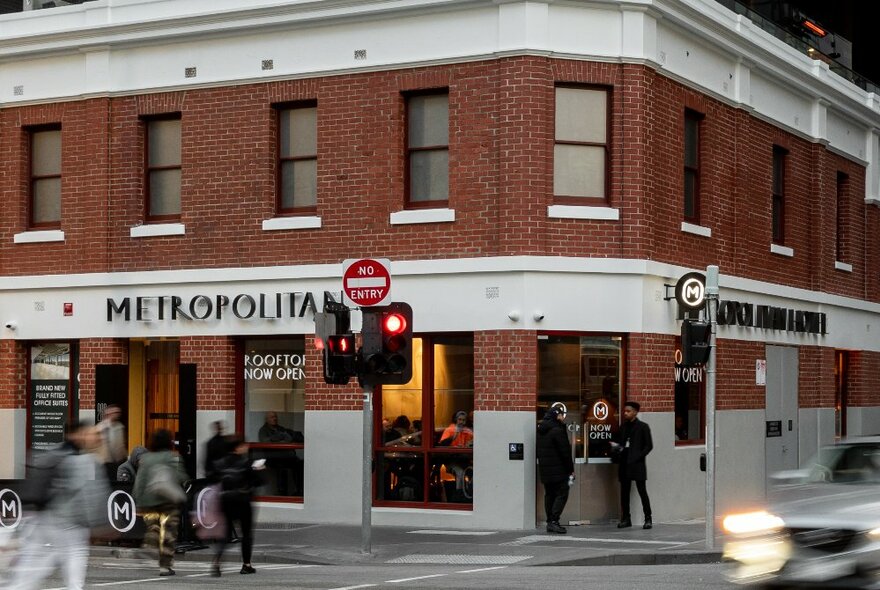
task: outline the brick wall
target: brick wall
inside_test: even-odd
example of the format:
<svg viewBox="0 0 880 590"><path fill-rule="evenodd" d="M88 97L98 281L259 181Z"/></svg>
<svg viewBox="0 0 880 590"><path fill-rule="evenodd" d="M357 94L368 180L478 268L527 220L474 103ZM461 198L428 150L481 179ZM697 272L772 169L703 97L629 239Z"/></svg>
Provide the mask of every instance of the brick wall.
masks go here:
<svg viewBox="0 0 880 590"><path fill-rule="evenodd" d="M853 407L860 406L880 406L880 353L863 351L851 351L850 356L850 380L848 386L848 404Z"/></svg>
<svg viewBox="0 0 880 590"><path fill-rule="evenodd" d="M25 408L27 403L26 386L26 379L28 362L26 344L15 340L0 340L0 409L16 409Z"/></svg>
<svg viewBox="0 0 880 590"><path fill-rule="evenodd" d="M799 349L799 379L798 383L799 399L799 406L805 408L834 407L836 391L835 378L835 349L802 345Z"/></svg>
<svg viewBox="0 0 880 590"><path fill-rule="evenodd" d="M490 331L474 332L474 383L475 393L474 410L479 411L533 411L537 404L537 337L534 331L518 330L514 331Z"/></svg>
<svg viewBox="0 0 880 590"><path fill-rule="evenodd" d="M629 334L626 343L625 384L626 400L636 401L641 404L641 411L658 412L671 412L674 408L674 374L676 339L674 335L654 334Z"/></svg>
<svg viewBox="0 0 880 590"><path fill-rule="evenodd" d="M765 343L739 340L718 339L716 363L717 374L716 395L716 406L718 410L732 410L761 409L765 408L766 386L756 385L755 360L766 358Z"/></svg>
<svg viewBox="0 0 880 590"><path fill-rule="evenodd" d="M222 337L185 337L180 339L180 364L197 364L197 409L202 410L230 410L235 408L236 394L236 348L234 338Z"/></svg>
<svg viewBox="0 0 880 590"><path fill-rule="evenodd" d="M724 273L880 302L880 213L864 204L864 167L676 82L644 66L526 57L512 57L480 62L99 99L4 109L0 118L0 264L6 274L93 272L337 262L350 257L381 256L398 259L517 255L550 255L643 258L700 268L717 262ZM609 204L620 210L621 221L547 219L547 206L552 204L553 102L555 82L601 85L611 91ZM450 207L456 210L456 222L390 226L389 214L404 207L405 91L448 87L450 120ZM318 212L321 229L263 232L260 223L274 215L276 126L273 105L306 99L318 101ZM182 119L182 215L186 235L131 239L128 231L143 220L143 116L179 112ZM63 243L13 244L12 235L27 229L27 126L61 122L63 139ZM683 114L686 107L702 112L701 223L713 231L710 239L681 231L683 180ZM770 254L772 145L788 149L785 245L795 250L793 258ZM837 171L848 174L843 252L854 272L834 271Z"/></svg>
<svg viewBox="0 0 880 590"><path fill-rule="evenodd" d="M95 408L95 369L96 365L128 364L128 340L105 338L87 338L79 341L79 370L80 376L79 389L79 406L81 410Z"/></svg>

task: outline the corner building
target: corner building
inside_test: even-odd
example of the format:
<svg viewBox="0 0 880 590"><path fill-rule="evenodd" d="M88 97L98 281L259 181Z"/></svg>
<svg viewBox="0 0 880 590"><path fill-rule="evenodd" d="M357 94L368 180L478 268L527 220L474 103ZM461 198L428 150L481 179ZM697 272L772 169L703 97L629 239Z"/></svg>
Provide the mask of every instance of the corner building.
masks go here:
<svg viewBox="0 0 880 590"><path fill-rule="evenodd" d="M716 263L721 269L717 358L718 514L764 499L767 472L799 466L820 445L844 436L877 433L880 415L880 100L713 0L510 2L432 0L386 3L99 0L81 5L0 16L0 270L0 478L23 478L26 452L53 444L70 417L93 419L111 402L123 408L131 448L162 427L175 432L191 473L199 474L211 422L220 419L245 435L270 468L259 511L260 521L357 523L360 519L362 394L357 386L326 386L313 340L314 316L328 298L341 301L343 259L390 258L393 300L412 304L415 330L413 381L375 393L373 523L527 530L543 518L534 454L535 420L554 401L566 402L578 477L563 519L596 522L618 517L616 473L607 456L607 441L618 427L622 402L636 399L655 436L648 481L657 522L704 515L705 374L676 364L682 315L666 294L681 275ZM474 434L470 445L444 445L443 433L461 410Z"/></svg>

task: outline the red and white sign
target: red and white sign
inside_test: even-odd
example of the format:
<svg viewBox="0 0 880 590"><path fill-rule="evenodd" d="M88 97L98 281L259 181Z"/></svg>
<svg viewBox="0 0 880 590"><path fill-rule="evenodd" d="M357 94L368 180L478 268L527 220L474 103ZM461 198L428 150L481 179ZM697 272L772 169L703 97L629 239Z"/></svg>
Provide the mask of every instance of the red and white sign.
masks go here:
<svg viewBox="0 0 880 590"><path fill-rule="evenodd" d="M390 267L390 259L362 259L360 260L346 260L343 264L343 291L346 297L354 304L358 306L375 306L383 302L389 295L391 286Z"/></svg>

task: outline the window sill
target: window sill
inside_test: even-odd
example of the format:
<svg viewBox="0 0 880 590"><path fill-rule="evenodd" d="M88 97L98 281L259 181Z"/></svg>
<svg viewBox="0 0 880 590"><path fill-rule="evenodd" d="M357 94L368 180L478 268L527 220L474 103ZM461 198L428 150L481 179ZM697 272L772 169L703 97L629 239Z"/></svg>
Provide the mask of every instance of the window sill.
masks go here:
<svg viewBox="0 0 880 590"><path fill-rule="evenodd" d="M711 238L712 234L711 228L690 223L686 222L681 222L681 231L687 233L694 234L702 237Z"/></svg>
<svg viewBox="0 0 880 590"><path fill-rule="evenodd" d="M609 207L586 206L576 205L550 205L547 212L548 218L569 219L606 220L611 220L616 221L620 219L620 213L618 209Z"/></svg>
<svg viewBox="0 0 880 590"><path fill-rule="evenodd" d="M794 257L794 251L792 248L775 244L771 244L770 249L771 253L783 256L790 257Z"/></svg>
<svg viewBox="0 0 880 590"><path fill-rule="evenodd" d="M686 449L701 448L705 448L705 440L696 439L694 440L676 440L674 447L677 449Z"/></svg>
<svg viewBox="0 0 880 590"><path fill-rule="evenodd" d="M850 264L838 261L835 261L834 265L836 270L852 273L853 269L852 265Z"/></svg>
<svg viewBox="0 0 880 590"><path fill-rule="evenodd" d="M66 239L63 230L32 230L16 234L14 235L14 244L29 243L62 242Z"/></svg>
<svg viewBox="0 0 880 590"><path fill-rule="evenodd" d="M132 227L130 230L130 237L137 238L176 235L185 235L185 225L181 223L162 223L158 224L148 224Z"/></svg>
<svg viewBox="0 0 880 590"><path fill-rule="evenodd" d="M278 217L264 220L262 223L262 231L292 230L305 229L317 229L321 228L321 218L317 216L296 216L292 217Z"/></svg>
<svg viewBox="0 0 880 590"><path fill-rule="evenodd" d="M390 214L390 224L395 225L430 223L455 222L455 209L443 208L440 209L418 209L397 211Z"/></svg>

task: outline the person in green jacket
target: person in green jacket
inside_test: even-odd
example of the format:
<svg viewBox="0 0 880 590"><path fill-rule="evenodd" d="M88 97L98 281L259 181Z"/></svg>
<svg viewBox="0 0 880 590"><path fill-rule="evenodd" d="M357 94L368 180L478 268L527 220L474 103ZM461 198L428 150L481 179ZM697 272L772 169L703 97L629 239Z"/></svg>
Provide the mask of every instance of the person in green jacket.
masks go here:
<svg viewBox="0 0 880 590"><path fill-rule="evenodd" d="M180 508L186 497L182 486L189 478L178 455L173 452L173 440L170 432L163 429L152 434L148 452L141 456L133 494L138 513L143 517L147 529L144 540L144 545L158 548L159 558L160 576L174 576L173 563L175 543L180 522Z"/></svg>

